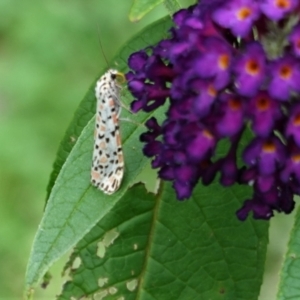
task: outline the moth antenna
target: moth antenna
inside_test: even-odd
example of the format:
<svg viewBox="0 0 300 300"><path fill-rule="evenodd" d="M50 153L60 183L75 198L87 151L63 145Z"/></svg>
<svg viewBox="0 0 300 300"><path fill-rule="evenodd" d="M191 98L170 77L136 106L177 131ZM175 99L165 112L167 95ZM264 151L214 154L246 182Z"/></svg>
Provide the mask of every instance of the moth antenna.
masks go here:
<svg viewBox="0 0 300 300"><path fill-rule="evenodd" d="M107 58L105 54L101 40L100 29L99 23L97 22L98 39L98 41L100 46L101 52L103 56L108 68L109 68L109 64Z"/></svg>

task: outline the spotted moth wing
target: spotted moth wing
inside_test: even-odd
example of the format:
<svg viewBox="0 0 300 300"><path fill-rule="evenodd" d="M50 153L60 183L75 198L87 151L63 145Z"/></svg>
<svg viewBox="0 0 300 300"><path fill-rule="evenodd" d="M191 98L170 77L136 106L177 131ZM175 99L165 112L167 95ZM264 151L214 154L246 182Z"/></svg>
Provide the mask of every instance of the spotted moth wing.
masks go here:
<svg viewBox="0 0 300 300"><path fill-rule="evenodd" d="M97 101L96 114L96 124L94 136L94 145L92 166L91 173L91 181L93 185L107 194L112 194L117 191L120 186L123 177L124 167L124 159L122 149L119 127L119 117L121 110L120 93L121 87L117 79L118 71L114 70L109 70L98 80L95 89L95 93Z"/></svg>

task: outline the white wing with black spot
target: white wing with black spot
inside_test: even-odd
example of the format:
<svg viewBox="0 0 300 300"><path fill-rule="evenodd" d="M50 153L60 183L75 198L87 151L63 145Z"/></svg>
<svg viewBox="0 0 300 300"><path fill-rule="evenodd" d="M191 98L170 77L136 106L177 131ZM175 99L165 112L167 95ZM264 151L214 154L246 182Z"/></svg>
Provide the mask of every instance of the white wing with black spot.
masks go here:
<svg viewBox="0 0 300 300"><path fill-rule="evenodd" d="M124 169L124 159L122 149L119 127L119 116L121 111L120 100L120 92L121 88L117 81L118 72L114 70L108 70L97 82L95 90L97 100L96 117L96 126L94 136L94 142L93 158L91 174L91 180L92 184L107 194L111 194L118 190L122 181Z"/></svg>

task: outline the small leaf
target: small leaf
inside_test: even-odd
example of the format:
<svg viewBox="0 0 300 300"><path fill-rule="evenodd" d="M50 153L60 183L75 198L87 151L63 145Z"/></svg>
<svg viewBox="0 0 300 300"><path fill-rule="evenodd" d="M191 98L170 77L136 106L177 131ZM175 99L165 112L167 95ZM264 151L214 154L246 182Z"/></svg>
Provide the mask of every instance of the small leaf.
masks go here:
<svg viewBox="0 0 300 300"><path fill-rule="evenodd" d="M163 3L167 10L171 16L176 12L181 9L181 7L177 0L134 0L129 14L129 18L131 22L135 22L139 21L147 14L158 5L162 3Z"/></svg>
<svg viewBox="0 0 300 300"><path fill-rule="evenodd" d="M109 197L90 185L90 171L92 158L95 105L94 87L92 87L81 104L72 123L77 128L72 131L81 132L74 146L65 150L64 146L71 137L66 136L59 151L55 172L59 174L56 179L52 178L52 185L55 180L43 218L36 236L27 269L26 280L27 290L39 281L50 266L81 239L115 204L123 195L127 189L134 181L145 165L148 160L142 155L139 135L145 130L142 126L121 122L121 131L125 161L125 173L121 188L118 192ZM166 29L171 24L169 20L163 19L144 30L124 46L115 62L117 63L120 71L125 71L128 55L134 51L146 47L162 38L166 33ZM148 115L144 113L134 119L138 122L143 123ZM148 116L156 115L161 120L164 108ZM79 120L82 115L84 120ZM73 130L69 128L68 133Z"/></svg>
<svg viewBox="0 0 300 300"><path fill-rule="evenodd" d="M155 7L160 4L164 2L164 0L134 0L129 15L129 20L132 22L136 22L140 20Z"/></svg>
<svg viewBox="0 0 300 300"><path fill-rule="evenodd" d="M299 271L300 265L300 249L299 245L300 241L300 212L299 207L295 219L295 223L291 233L287 251L280 274L280 281L277 299L283 300L286 299L300 299L300 287L299 289L300 275Z"/></svg>
<svg viewBox="0 0 300 300"><path fill-rule="evenodd" d="M234 299L253 300L258 298L263 272L266 252L268 223L249 219L245 222L238 221L234 213L240 205L240 199L245 196L245 187L237 186L222 189L217 183L208 187L198 186L192 198L183 202L176 201L174 190L169 183L164 183L157 195L147 193L141 184L132 187L109 213L94 227L76 247L69 263L71 280L64 285L59 300L92 296L96 299L102 295L107 299L171 299ZM76 258L80 263L73 268Z"/></svg>

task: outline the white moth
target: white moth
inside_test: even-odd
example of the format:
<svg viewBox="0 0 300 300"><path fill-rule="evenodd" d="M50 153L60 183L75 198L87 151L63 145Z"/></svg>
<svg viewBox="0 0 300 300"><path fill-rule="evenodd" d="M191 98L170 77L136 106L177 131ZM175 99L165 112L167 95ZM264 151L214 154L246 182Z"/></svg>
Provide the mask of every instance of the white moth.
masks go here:
<svg viewBox="0 0 300 300"><path fill-rule="evenodd" d="M117 191L120 186L123 177L124 163L119 126L119 117L121 110L120 94L121 90L120 79L125 80L124 75L116 70L110 69L96 82L95 93L97 101L96 114L96 124L94 136L94 142L93 159L91 173L91 181L93 185L107 194L112 194Z"/></svg>

